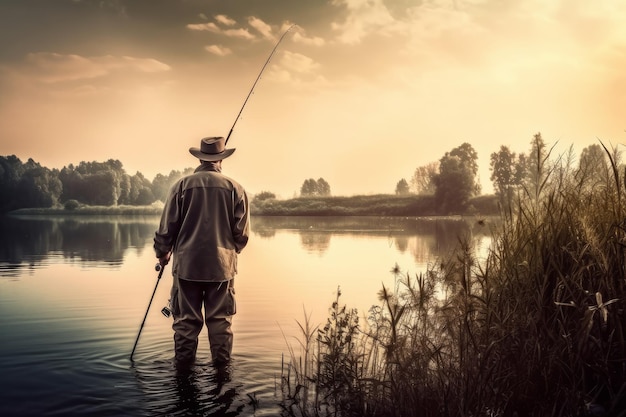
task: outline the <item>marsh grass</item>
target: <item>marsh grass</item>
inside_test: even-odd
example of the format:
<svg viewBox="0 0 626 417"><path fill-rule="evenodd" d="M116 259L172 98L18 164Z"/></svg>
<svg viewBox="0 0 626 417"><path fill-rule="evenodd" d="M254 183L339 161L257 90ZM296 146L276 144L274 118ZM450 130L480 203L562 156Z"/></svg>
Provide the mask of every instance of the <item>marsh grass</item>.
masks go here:
<svg viewBox="0 0 626 417"><path fill-rule="evenodd" d="M502 222L493 227L493 243L485 259L476 260L471 236L461 236L456 251L415 276L394 266L395 288L382 288L379 294L380 304L371 308L365 324L359 323L357 312L340 305L340 290L331 306L327 324L316 332L309 322L301 327L300 356L293 349L281 379L282 401L286 415L313 416L626 416L625 270L626 228L624 172L620 171L619 154L606 148L607 166L592 173L571 169L571 157L550 162L548 157L537 155L535 179L524 186L502 214Z"/></svg>

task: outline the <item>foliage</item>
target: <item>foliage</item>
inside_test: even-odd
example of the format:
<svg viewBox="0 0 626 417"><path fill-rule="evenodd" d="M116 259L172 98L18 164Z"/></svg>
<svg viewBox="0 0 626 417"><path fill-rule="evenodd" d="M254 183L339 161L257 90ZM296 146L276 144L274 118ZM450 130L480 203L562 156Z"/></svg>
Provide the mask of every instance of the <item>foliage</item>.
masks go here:
<svg viewBox="0 0 626 417"><path fill-rule="evenodd" d="M414 192L419 195L433 195L435 192L435 186L434 179L439 172L439 166L438 162L432 162L428 164L417 168L416 169L411 179L411 186Z"/></svg>
<svg viewBox="0 0 626 417"><path fill-rule="evenodd" d="M479 194L481 188L478 184L477 175L478 168L477 161L477 153L470 144L465 143L447 153L440 159L439 166L439 174L433 177L433 181L435 185L435 198L443 213L454 212L461 212L465 210L471 197Z"/></svg>
<svg viewBox="0 0 626 417"><path fill-rule="evenodd" d="M319 178L317 181L311 178L304 181L301 187L300 195L303 197L319 196L322 197L331 195L331 191L330 186L323 178Z"/></svg>
<svg viewBox="0 0 626 417"><path fill-rule="evenodd" d="M626 205L625 182L617 151L604 148L610 174L590 188L585 163L574 168L570 159L549 160L550 151L538 147L530 164L536 171L516 195L510 208L502 212L502 222L492 230L493 242L487 253L478 258L470 236L460 236L456 252L431 264L427 271L413 277L396 266L391 270L395 278L394 288L383 287L379 295L380 305L372 307L366 326L356 326L350 309L333 306L329 322L331 331L320 332L325 343L305 347L313 365L307 368L311 374L299 376L314 398L286 409L290 415L463 417L468 416L625 416L626 405ZM283 402L293 401L292 390L285 387L294 381L282 377ZM325 374L340 371L337 384L330 383ZM342 364L325 361L342 356ZM287 369L298 364L292 360Z"/></svg>
<svg viewBox="0 0 626 417"><path fill-rule="evenodd" d="M31 159L24 163L14 155L0 158L0 211L4 212L24 207L51 207L57 205L62 187L56 172L42 166Z"/></svg>
<svg viewBox="0 0 626 417"><path fill-rule="evenodd" d="M64 205L64 209L69 211L73 211L79 208L80 207L80 203L76 200L72 199L68 200L67 200Z"/></svg>
<svg viewBox="0 0 626 417"><path fill-rule="evenodd" d="M400 195L405 195L409 194L409 186L407 181L403 178L396 184L395 194Z"/></svg>
<svg viewBox="0 0 626 417"><path fill-rule="evenodd" d="M515 194L522 186L524 174L526 170L526 156L522 154L518 156L506 146L501 146L500 150L491 154L490 163L491 174L490 178L493 183L495 192L503 206L508 207L511 203Z"/></svg>
<svg viewBox="0 0 626 417"><path fill-rule="evenodd" d="M276 195L274 193L267 191L263 191L255 195L253 200L259 201L263 201L267 200L276 199Z"/></svg>
<svg viewBox="0 0 626 417"><path fill-rule="evenodd" d="M269 199L260 201L253 199L251 206L251 213L255 215L278 216L364 216L372 215L381 216L422 216L447 215L451 212L443 213L436 204L433 196L378 194L380 195L365 195L345 197L336 196L332 197L303 197L284 200ZM473 214L491 215L498 214L495 196L480 196L471 199L467 207L473 208ZM457 212L453 214L466 214L463 212Z"/></svg>

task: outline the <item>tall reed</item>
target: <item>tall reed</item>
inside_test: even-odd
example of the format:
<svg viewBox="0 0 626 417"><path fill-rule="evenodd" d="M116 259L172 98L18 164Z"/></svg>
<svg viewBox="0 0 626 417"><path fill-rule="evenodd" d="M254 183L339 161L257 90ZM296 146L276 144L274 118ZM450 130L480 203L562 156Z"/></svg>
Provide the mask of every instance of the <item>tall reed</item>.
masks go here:
<svg viewBox="0 0 626 417"><path fill-rule="evenodd" d="M591 174L572 168L571 157L550 161L548 155L536 155L534 180L524 185L502 216L502 221L493 227L493 243L485 259L476 260L472 236L460 236L457 250L414 277L394 266L397 285L392 290L383 286L379 294L380 305L371 308L366 324L360 325L356 311L340 306L339 292L331 307L329 321L315 336L303 327L305 356L313 365L298 368L299 383L315 394L307 404L301 402L297 413L287 407L288 415L387 416L552 416L556 417L593 415L626 416L626 283L625 258L626 240L625 183L618 152L605 148L608 163ZM294 399L293 390L283 389L283 403ZM284 388L294 382L283 376ZM292 350L291 368L297 362Z"/></svg>

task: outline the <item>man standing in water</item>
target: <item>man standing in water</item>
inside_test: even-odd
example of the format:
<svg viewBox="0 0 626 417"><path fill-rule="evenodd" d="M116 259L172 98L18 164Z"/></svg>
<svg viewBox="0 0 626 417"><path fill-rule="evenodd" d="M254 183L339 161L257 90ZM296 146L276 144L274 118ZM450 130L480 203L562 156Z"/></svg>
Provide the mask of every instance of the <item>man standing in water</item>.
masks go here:
<svg viewBox="0 0 626 417"><path fill-rule="evenodd" d="M178 369L189 369L195 360L198 343L198 336L205 321L208 330L211 353L214 365L219 366L227 364L231 358L233 335L231 328L232 317L236 312L234 278L237 272L237 256L247 244L249 236L249 204L245 190L238 182L222 174L222 160L232 155L235 149L226 149L224 137L211 137L202 139L200 148L190 147L189 152L202 163L193 173L177 181L173 186L165 203L159 226L154 239L154 248L161 267L168 264L173 254L171 302L175 347L175 361ZM202 312L204 305L204 319Z"/></svg>

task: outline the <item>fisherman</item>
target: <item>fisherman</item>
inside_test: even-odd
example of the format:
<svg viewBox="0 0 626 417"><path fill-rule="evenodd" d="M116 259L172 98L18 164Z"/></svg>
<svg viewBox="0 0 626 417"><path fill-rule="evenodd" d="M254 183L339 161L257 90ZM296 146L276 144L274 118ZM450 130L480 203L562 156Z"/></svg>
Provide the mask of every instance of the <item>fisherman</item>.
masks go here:
<svg viewBox="0 0 626 417"><path fill-rule="evenodd" d="M175 348L175 362L177 369L188 370L195 362L199 334L205 321L207 327L212 359L215 366L219 367L230 363L233 341L233 334L231 328L232 317L236 312L234 281L237 270L237 256L247 244L249 236L249 202L244 188L236 181L222 174L222 160L232 155L235 149L226 149L225 139L221 137L209 137L201 140L200 148L190 147L189 152L200 160L200 166L191 174L177 181L173 186L165 203L158 229L155 234L154 247L159 263L162 267L168 264L173 254L171 300ZM204 318L201 312L204 305Z"/></svg>

